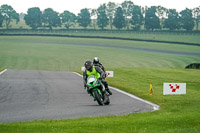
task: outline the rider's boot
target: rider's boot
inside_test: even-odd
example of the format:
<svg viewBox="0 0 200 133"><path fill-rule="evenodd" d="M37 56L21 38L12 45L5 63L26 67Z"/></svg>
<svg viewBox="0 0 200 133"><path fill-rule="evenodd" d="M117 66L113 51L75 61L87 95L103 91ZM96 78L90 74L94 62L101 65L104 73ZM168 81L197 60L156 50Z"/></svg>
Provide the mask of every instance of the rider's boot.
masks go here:
<svg viewBox="0 0 200 133"><path fill-rule="evenodd" d="M106 88L106 90L111 96L112 94L112 93L109 88Z"/></svg>

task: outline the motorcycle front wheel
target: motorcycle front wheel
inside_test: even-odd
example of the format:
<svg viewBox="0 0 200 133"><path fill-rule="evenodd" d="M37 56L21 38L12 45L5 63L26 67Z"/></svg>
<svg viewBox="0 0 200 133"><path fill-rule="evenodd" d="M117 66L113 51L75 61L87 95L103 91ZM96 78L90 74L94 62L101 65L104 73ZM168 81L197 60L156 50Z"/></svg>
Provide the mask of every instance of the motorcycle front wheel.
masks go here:
<svg viewBox="0 0 200 133"><path fill-rule="evenodd" d="M103 105L104 103L102 98L97 89L96 91L95 89L94 94L96 99L99 105Z"/></svg>

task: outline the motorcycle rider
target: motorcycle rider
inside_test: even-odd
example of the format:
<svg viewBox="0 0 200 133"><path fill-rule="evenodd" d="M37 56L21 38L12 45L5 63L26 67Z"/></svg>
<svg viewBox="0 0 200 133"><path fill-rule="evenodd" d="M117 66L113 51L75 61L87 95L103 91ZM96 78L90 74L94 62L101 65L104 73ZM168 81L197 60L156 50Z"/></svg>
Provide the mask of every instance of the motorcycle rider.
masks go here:
<svg viewBox="0 0 200 133"><path fill-rule="evenodd" d="M94 57L93 62L94 66L97 66L101 68L104 72L105 73L106 73L105 70L104 66L99 62L99 58L98 57Z"/></svg>
<svg viewBox="0 0 200 133"><path fill-rule="evenodd" d="M97 79L99 79L104 85L107 92L111 95L112 95L112 93L108 87L108 85L106 81L104 80L105 78L105 74L101 68L97 66L94 66L92 62L93 61L86 61L85 64L85 69L86 69L83 73L83 78L84 88L88 87L87 82L87 80L88 76L93 75L95 75Z"/></svg>

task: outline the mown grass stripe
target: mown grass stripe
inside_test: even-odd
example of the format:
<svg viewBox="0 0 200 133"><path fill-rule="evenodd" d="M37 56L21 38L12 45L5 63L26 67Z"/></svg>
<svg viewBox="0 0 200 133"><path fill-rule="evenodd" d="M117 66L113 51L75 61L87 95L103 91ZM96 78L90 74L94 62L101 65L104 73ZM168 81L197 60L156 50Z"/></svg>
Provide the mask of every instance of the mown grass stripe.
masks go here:
<svg viewBox="0 0 200 133"><path fill-rule="evenodd" d="M182 41L163 41L159 40L147 39L140 39L134 38L118 37L114 37L100 36L88 35L90 36L86 35L69 35L53 34L14 34L8 33L10 34L0 33L0 36L43 36L50 37L48 36L53 37L64 37L79 38L90 38L105 39L110 39L114 40L114 39L118 40L122 40L137 41L147 42L162 43L174 44L187 45L200 46L200 44L198 43L180 42Z"/></svg>

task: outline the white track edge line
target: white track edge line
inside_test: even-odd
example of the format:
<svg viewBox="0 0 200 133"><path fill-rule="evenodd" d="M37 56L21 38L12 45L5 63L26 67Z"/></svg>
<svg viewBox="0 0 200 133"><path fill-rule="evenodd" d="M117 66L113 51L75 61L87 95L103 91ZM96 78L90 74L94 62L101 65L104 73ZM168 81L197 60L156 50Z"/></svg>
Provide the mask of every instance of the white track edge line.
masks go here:
<svg viewBox="0 0 200 133"><path fill-rule="evenodd" d="M81 77L84 77L82 75L76 72L72 72L75 74Z"/></svg>
<svg viewBox="0 0 200 133"><path fill-rule="evenodd" d="M143 102L152 106L153 106L153 110L159 110L160 108L160 106L151 102L138 97L132 94L128 93L124 91L111 86L108 87L110 88L121 93L126 95L139 101Z"/></svg>
<svg viewBox="0 0 200 133"><path fill-rule="evenodd" d="M7 69L4 69L4 70L0 72L0 75L7 71Z"/></svg>
<svg viewBox="0 0 200 133"><path fill-rule="evenodd" d="M153 110L155 111L156 110L160 110L160 106L151 102L148 101L138 97L134 95L121 90L111 86L108 87L110 88L121 93L126 95L130 97L145 103L150 105L153 106ZM76 72L72 72L75 74L79 76L84 77L82 75Z"/></svg>

